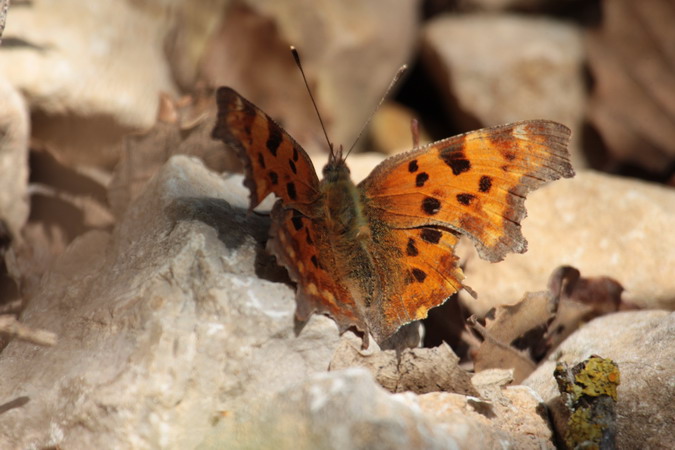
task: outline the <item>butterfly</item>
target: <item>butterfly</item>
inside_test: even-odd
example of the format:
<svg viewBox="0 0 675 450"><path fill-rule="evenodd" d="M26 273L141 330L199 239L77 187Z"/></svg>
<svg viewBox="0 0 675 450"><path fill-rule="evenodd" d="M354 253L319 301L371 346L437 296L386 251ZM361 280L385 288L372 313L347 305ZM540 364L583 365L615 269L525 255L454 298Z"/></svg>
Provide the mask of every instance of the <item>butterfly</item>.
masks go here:
<svg viewBox="0 0 675 450"><path fill-rule="evenodd" d="M441 140L385 159L358 185L352 181L341 147L336 150L330 144L330 155L320 180L308 155L298 143L266 114L231 88L222 86L217 92L218 115L212 135L235 151L243 163L245 174L244 184L250 191L250 209L256 208L270 193L278 198L271 211L270 237L266 246L296 283L296 320L305 323L313 313L326 314L334 319L341 333L352 327L363 333L366 348L370 333L380 345L405 324L425 318L431 308L438 306L463 287L464 276L453 249L463 234L472 240L482 258L495 262L503 259L509 252L523 253L528 248L519 224L526 215L524 201L527 193L552 180L574 176L567 147L571 132L562 124L545 120L524 121L479 130Z"/></svg>

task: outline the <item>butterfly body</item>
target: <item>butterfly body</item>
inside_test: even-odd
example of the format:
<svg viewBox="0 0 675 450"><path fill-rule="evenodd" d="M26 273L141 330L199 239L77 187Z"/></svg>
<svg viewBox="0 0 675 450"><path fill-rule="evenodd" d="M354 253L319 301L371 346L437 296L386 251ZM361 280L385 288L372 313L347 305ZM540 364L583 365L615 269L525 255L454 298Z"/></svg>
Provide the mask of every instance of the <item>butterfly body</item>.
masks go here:
<svg viewBox="0 0 675 450"><path fill-rule="evenodd" d="M443 140L387 159L359 184L354 184L340 151L332 152L320 182L309 157L297 143L264 113L230 88L219 88L217 97L219 112L213 135L235 150L245 165L245 184L251 192L250 207L254 208L271 192L279 198L272 209L270 235L267 247L298 285L296 317L303 322L313 313L326 313L336 320L341 332L352 326L363 332L366 345L369 332L380 344L404 324L426 317L429 309L441 304L454 293L466 286L453 249L462 234L473 240L482 258L497 262L510 252L525 252L526 242L520 231L520 221L525 217L524 200L527 193L548 181L573 175L566 146L571 132L562 125L548 121L527 121L468 133Z"/></svg>

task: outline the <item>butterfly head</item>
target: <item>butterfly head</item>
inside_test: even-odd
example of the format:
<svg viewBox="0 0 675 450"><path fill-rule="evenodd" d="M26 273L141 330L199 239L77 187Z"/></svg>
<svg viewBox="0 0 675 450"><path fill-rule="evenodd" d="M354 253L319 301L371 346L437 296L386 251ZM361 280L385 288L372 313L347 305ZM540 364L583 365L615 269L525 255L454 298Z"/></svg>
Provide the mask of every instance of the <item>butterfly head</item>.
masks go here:
<svg viewBox="0 0 675 450"><path fill-rule="evenodd" d="M322 171L325 180L329 182L335 182L350 178L350 171L346 164L345 159L343 156L343 149L341 145L336 152L331 145L331 151L329 157L328 162L324 167Z"/></svg>

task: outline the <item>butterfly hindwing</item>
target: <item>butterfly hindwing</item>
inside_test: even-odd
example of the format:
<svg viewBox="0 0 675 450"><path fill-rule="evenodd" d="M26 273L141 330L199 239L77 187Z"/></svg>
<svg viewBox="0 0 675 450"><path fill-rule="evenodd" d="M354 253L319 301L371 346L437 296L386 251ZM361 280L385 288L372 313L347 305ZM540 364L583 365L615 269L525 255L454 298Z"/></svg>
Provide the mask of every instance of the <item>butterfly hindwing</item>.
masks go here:
<svg viewBox="0 0 675 450"><path fill-rule="evenodd" d="M366 311L369 328L378 342L383 341L404 324L427 317L428 310L439 305L463 287L462 282L464 276L453 250L459 237L453 232L433 227L422 227L406 229L386 229L386 238L375 237L381 244L373 248L373 255L379 266L383 268L379 273L384 277L381 281L382 291L379 301L372 304Z"/></svg>
<svg viewBox="0 0 675 450"><path fill-rule="evenodd" d="M408 228L432 225L449 228L469 236L475 243L481 256L491 261L501 261L509 251L521 253L526 250L526 242L520 230L520 222L525 216L524 200L527 193L550 181L563 177L568 178L574 175L567 149L570 133L568 128L556 122L537 120L520 122L476 131L449 138L385 160L359 186L367 199L367 207L372 209L371 214L395 228Z"/></svg>
<svg viewBox="0 0 675 450"><path fill-rule="evenodd" d="M297 283L297 303L296 318L301 321L306 321L312 313L327 313L338 323L341 332L354 325L362 331L367 330L362 315L348 290L341 281L341 277L335 272L337 266L334 253L328 241L329 234L321 220L312 220L296 211L283 208L280 202L276 202L271 214L272 223L267 248L287 270L291 279Z"/></svg>
<svg viewBox="0 0 675 450"><path fill-rule="evenodd" d="M268 116L254 105L229 87L220 87L217 92L218 116L212 137L220 139L237 152L245 167L245 185L250 189L250 207L253 208L272 192L286 204L293 204L299 207L314 202L319 194L318 189L319 182L313 165L309 157L299 144Z"/></svg>

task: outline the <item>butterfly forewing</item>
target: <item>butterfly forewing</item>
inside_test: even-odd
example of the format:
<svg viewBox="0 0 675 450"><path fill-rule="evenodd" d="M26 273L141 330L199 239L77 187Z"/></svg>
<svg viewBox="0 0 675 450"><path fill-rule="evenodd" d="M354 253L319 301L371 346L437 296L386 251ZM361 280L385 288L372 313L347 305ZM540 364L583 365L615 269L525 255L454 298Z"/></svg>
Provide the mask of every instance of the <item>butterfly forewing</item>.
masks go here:
<svg viewBox="0 0 675 450"><path fill-rule="evenodd" d="M220 139L235 150L244 164L246 173L245 184L250 190L250 207L254 208L270 193L276 194L285 204L306 205L314 202L318 195L318 177L309 156L288 134L267 115L231 88L222 87L217 90L218 116L212 137Z"/></svg>
<svg viewBox="0 0 675 450"><path fill-rule="evenodd" d="M526 242L520 230L520 222L525 216L524 200L527 193L552 180L574 176L567 149L570 133L568 128L555 122L539 120L522 122L475 131L443 140L384 161L359 186L368 200L367 207L374 210L373 214L394 228L407 228L431 225L446 227L467 235L475 242L481 256L491 261L499 261L509 252L525 252Z"/></svg>

